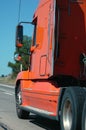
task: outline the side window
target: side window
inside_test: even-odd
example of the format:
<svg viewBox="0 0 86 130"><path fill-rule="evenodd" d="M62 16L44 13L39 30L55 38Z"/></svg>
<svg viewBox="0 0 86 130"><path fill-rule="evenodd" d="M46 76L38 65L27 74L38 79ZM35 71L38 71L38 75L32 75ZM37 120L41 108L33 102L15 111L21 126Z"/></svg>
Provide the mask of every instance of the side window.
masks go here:
<svg viewBox="0 0 86 130"><path fill-rule="evenodd" d="M36 44L36 35L37 23L37 19L36 17L33 21L34 26L33 37L33 41L32 46L35 46Z"/></svg>

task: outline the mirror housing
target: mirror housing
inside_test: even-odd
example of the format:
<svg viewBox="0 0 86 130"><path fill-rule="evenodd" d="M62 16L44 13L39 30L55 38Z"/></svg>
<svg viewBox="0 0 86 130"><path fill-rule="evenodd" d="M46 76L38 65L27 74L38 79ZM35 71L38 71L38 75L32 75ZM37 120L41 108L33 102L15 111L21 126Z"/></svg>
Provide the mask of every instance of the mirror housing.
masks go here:
<svg viewBox="0 0 86 130"><path fill-rule="evenodd" d="M22 25L18 25L16 28L16 47L21 48L23 45L23 26Z"/></svg>

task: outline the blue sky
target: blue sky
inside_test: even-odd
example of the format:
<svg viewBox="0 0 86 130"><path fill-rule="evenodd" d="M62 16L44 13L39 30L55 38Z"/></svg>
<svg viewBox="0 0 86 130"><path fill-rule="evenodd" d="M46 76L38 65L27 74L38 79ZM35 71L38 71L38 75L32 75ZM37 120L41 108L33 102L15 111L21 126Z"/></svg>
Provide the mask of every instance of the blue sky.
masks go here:
<svg viewBox="0 0 86 130"><path fill-rule="evenodd" d="M9 61L14 62L13 59L15 48L15 34L16 26L18 22L18 18L19 2L20 0L0 0L0 75L5 74L3 75L7 75L11 73L11 68L10 68L7 66ZM35 9L36 9L39 2L39 0L21 0L21 7L20 21L32 21L32 19Z"/></svg>

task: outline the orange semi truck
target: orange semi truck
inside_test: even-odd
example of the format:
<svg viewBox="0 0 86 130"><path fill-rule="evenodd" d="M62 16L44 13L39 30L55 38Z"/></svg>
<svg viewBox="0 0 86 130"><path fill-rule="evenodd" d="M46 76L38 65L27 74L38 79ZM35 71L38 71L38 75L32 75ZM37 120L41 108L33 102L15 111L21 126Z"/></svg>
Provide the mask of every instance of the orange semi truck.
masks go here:
<svg viewBox="0 0 86 130"><path fill-rule="evenodd" d="M83 115L82 113L85 100L86 91L85 86L86 88L86 0L40 0L38 7L35 12L33 16L32 22L20 22L17 27L16 36L16 48L22 48L23 44L23 24L31 24L31 26L34 26L33 37L32 43L29 54L30 54L30 67L28 64L28 70L22 71L18 74L16 81L15 90L16 108L18 117L22 119L24 118L28 118L30 112L34 113L53 120L57 120L60 124L61 130L82 130L80 129L86 130L86 116L85 112L86 110L85 105Z"/></svg>

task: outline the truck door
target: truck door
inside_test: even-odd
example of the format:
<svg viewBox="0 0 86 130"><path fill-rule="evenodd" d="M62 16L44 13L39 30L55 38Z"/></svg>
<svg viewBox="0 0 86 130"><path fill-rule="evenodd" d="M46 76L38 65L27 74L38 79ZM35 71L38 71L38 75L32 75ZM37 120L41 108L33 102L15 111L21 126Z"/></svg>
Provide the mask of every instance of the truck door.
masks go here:
<svg viewBox="0 0 86 130"><path fill-rule="evenodd" d="M34 51L32 52L31 67L31 71L34 72L34 78L48 78L53 75L53 53L55 52L51 50L54 50L54 24L55 4L55 0L46 0L48 1L42 0L40 5L34 16L35 16L34 18L38 17L37 18L36 23L36 29L35 34L36 34L35 38L35 42L33 42L37 44L33 45L33 47L35 47Z"/></svg>

